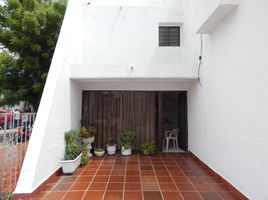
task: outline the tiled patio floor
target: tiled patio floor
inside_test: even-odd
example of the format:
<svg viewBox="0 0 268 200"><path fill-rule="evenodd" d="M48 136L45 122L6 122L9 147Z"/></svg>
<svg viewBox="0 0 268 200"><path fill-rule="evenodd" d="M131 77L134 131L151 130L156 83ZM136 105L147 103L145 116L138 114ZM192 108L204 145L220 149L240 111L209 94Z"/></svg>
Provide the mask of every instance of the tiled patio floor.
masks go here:
<svg viewBox="0 0 268 200"><path fill-rule="evenodd" d="M12 193L14 191L15 187L15 183L18 179L25 153L27 149L28 143L29 142L25 142L21 143L18 143L14 145L11 145L0 143L0 193L3 189L3 192L8 192ZM1 199L1 194L0 197Z"/></svg>
<svg viewBox="0 0 268 200"><path fill-rule="evenodd" d="M230 200L237 199L228 187L213 172L206 168L190 154L184 153L166 153L156 154L152 156L145 156L138 153L128 157L124 157L118 154L115 156L106 156L102 158L98 158L94 157L87 165L78 169L73 176L61 176L57 177L48 185L46 189L35 195L34 199L49 199L54 200L66 199L75 200L79 199L92 200L119 200L123 199L130 200L178 200L182 199L187 200Z"/></svg>

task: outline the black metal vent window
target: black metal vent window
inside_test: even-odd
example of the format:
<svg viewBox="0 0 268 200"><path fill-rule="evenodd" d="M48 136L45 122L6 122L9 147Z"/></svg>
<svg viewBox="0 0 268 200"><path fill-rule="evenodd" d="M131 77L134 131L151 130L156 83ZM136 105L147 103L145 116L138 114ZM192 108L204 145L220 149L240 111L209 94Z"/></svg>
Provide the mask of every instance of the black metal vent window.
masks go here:
<svg viewBox="0 0 268 200"><path fill-rule="evenodd" d="M180 27L178 26L160 26L159 29L159 46L180 46Z"/></svg>

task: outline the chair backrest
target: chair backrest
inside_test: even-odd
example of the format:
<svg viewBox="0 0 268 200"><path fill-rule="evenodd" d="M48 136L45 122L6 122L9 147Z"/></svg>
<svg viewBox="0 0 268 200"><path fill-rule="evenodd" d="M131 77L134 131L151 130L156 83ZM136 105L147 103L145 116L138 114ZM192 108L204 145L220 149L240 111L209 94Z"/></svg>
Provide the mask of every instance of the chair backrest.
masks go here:
<svg viewBox="0 0 268 200"><path fill-rule="evenodd" d="M177 138L178 136L179 129L177 128L178 129L174 129L170 131L168 131L167 136L170 138Z"/></svg>

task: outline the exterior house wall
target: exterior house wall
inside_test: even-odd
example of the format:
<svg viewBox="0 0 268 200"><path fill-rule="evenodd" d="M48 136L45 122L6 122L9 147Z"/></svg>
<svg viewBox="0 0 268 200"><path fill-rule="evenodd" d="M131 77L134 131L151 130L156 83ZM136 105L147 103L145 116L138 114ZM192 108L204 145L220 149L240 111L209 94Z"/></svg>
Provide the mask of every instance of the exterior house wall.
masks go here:
<svg viewBox="0 0 268 200"><path fill-rule="evenodd" d="M79 46L81 42L80 32L81 26L78 15L80 7L74 4L75 2L70 1L68 6L58 42L55 51L45 87L43 92L31 138L28 147L18 182L14 193L31 193L53 173L60 167L59 160L63 158L64 152L64 132L73 128L78 128L77 120L73 120L73 118L82 112L78 109L72 113L73 106L79 106L79 97L74 96L78 93L77 86L78 85L70 83L68 66L70 62L80 62L80 50ZM74 95L70 95L72 91ZM76 37L71 37L76 34ZM76 104L72 102L77 101ZM73 103L71 107L71 102Z"/></svg>
<svg viewBox="0 0 268 200"><path fill-rule="evenodd" d="M191 50L190 44L196 44L191 37L184 37L182 47L158 47L158 23L185 23L189 19L184 19L183 10L184 5L181 0L152 0L148 1L140 0L135 1L131 0L104 0L92 1L90 5L86 5L84 0L69 0L68 6L55 52L39 108L32 135L16 189L14 193L31 193L60 167L59 160L63 158L64 152L64 132L72 129L76 129L80 127L81 113L82 89L101 90L113 89L134 90L163 90L188 89L192 80L196 79L196 63L192 60L195 55ZM183 37L189 32L190 26L183 24ZM135 70L130 70L132 65Z"/></svg>
<svg viewBox="0 0 268 200"><path fill-rule="evenodd" d="M236 187L244 194L251 199L261 200L268 199L267 189L268 183L267 175L268 157L268 134L267 118L268 108L268 81L267 76L268 70L267 66L268 60L267 54L268 50L268 29L266 25L268 21L268 14L267 12L268 2L264 0L254 1L244 0L240 2L239 7L218 25L216 29L208 35L203 35L203 64L201 68L201 77L202 87L198 83L194 83L189 91L188 105L189 113L189 149L210 167L217 172ZM210 1L199 1L204 7L209 6ZM199 18L198 13L195 17Z"/></svg>
<svg viewBox="0 0 268 200"><path fill-rule="evenodd" d="M88 6L81 0L69 0L69 3L38 112L33 132L15 193L31 193L45 180L60 167L59 162L64 153L64 132L71 129L76 129L80 127L81 112L82 90L188 90L189 149L203 161L251 199L268 199L266 188L268 184L267 179L266 167L268 163L267 147L268 143L266 116L268 109L267 103L268 97L267 89L268 81L266 77L268 59L266 55L268 51L267 28L268 15L266 11L268 4L265 0L260 0L256 2L248 0L241 0L239 7L227 17L208 35L203 35L203 63L201 69L201 86L196 82L198 56L200 45L199 37L196 33L198 26L222 0L134 0L95 0ZM182 23L182 47L158 47L158 26L162 23Z"/></svg>

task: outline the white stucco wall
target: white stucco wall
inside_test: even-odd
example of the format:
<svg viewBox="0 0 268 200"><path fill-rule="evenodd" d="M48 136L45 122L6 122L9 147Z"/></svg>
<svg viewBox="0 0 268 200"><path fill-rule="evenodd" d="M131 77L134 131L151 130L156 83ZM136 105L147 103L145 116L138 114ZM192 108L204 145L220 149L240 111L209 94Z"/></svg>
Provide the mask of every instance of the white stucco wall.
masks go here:
<svg viewBox="0 0 268 200"><path fill-rule="evenodd" d="M185 20L183 0L154 0L140 1L126 0L122 1L118 0L97 0L91 2L90 6L84 6L85 10L81 15L82 29L80 30L82 34L81 62L76 62L72 63L70 74L71 78L97 78L110 77L115 78L119 77L123 78L134 77L159 77L196 78L196 62L192 61L196 54L190 53L193 38L187 37L190 25L183 26L188 19ZM181 25L181 47L158 47L159 24L168 24ZM128 69L133 66L135 70L130 74Z"/></svg>
<svg viewBox="0 0 268 200"><path fill-rule="evenodd" d="M183 42L181 47L158 47L158 23L186 23L190 18L185 18L183 11L184 5L181 0L136 0L101 0L91 1L90 6L85 5L84 0L69 0L68 8L66 12L63 24L40 104L34 128L16 189L14 193L31 193L53 173L60 167L59 160L63 158L64 152L64 131L80 128L82 91L87 89L96 90L118 89L129 90L180 90L187 90L191 84L192 80L196 78L197 61L193 59L196 55L191 47L195 43L197 36L191 38L187 36L192 26L182 25ZM134 70L129 70L132 65Z"/></svg>
<svg viewBox="0 0 268 200"><path fill-rule="evenodd" d="M81 109L81 90L188 90L189 128L189 149L202 160L251 199L263 200L268 198L266 190L268 185L266 168L268 164L267 137L268 90L267 67L268 59L266 55L268 51L267 29L268 15L266 10L268 3L264 0L253 1L247 0L241 0L239 8L218 25L214 31L203 37L204 41L203 64L201 70L202 87L192 80L196 78L197 70L197 59L199 48L199 37L195 33L198 26L221 0L194 0L139 0L135 1L105 0L92 1L90 7L83 5L82 1L70 0L68 8L43 95L32 136L15 193L31 193L56 170L60 167L58 162L63 156L64 146L63 135L66 130L80 127ZM173 48L158 47L158 24L167 22L182 23L182 46ZM132 65L135 70L129 70Z"/></svg>
<svg viewBox="0 0 268 200"><path fill-rule="evenodd" d="M75 95L79 90L78 86L70 81L68 67L70 62L80 62L80 53L72 53L72 51L79 52L81 41L80 32L75 31L81 29L81 24L78 17L80 12L74 12L74 10L80 10L79 6L74 5L68 7L62 27L60 35L55 52L41 100L34 127L20 175L17 186L14 193L31 193L53 173L60 167L59 160L63 158L64 152L64 132L73 128L78 128L79 118L74 120L73 118L81 115L81 109L74 109L73 106L80 106L81 104L78 97L71 95L71 93ZM78 36L73 39L72 35ZM74 2L70 1L71 5Z"/></svg>
<svg viewBox="0 0 268 200"><path fill-rule="evenodd" d="M268 60L267 54L268 50L268 42L267 38L268 32L268 14L267 9L268 5L268 1L262 0L255 1L247 0L241 1L238 9L229 16L212 32L208 35L204 35L204 45L203 64L201 70L201 76L202 86L194 83L188 94L189 124L189 149L210 167L217 172L236 187L250 199L259 200L263 200L268 199L268 174L267 170L268 162L268 128L267 123L268 103L268 70L267 66ZM199 1L204 7L209 6L210 1Z"/></svg>
<svg viewBox="0 0 268 200"><path fill-rule="evenodd" d="M60 167L58 162L63 156L64 146L63 133L72 128L80 127L81 111L81 90L188 90L188 97L189 149L202 160L251 199L263 200L268 199L266 192L268 181L266 170L268 163L268 132L266 116L268 112L268 79L266 79L268 58L266 55L268 51L267 29L268 16L267 11L268 2L264 0L253 1L249 0L241 0L239 8L219 24L213 32L204 36L203 63L201 70L202 87L193 81L197 74L197 61L199 49L199 36L195 34L199 25L221 0L135 0L98 0L92 1L90 6L85 6L82 0L69 0L69 4L41 102L32 136L15 193L30 193L55 171ZM158 47L158 24L170 22L182 23L182 47L169 48L165 47Z"/></svg>

